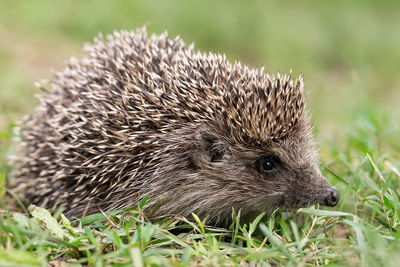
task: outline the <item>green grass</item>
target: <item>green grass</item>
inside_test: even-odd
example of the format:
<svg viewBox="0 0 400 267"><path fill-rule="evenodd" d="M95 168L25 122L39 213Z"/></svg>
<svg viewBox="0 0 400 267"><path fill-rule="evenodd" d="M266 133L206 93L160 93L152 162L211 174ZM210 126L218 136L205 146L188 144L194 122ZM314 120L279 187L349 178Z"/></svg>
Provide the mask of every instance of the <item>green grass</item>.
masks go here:
<svg viewBox="0 0 400 267"><path fill-rule="evenodd" d="M243 61L256 66L266 65L266 70L287 72L292 67L295 74L304 74L308 95L309 107L314 117L320 146L322 173L341 191L342 197L338 207L333 208L313 207L291 212L276 211L271 217L263 217L249 225L240 224L240 214L233 213L236 222L228 229L215 229L194 218L171 218L152 224L141 213L144 203L125 211L116 211L111 214L100 214L69 222L60 212L52 215L40 208L31 207L27 214L12 213L3 205L0 211L0 266L46 266L50 263L56 266L102 266L106 265L127 266L169 266L265 266L274 265L297 266L315 266L328 264L340 266L397 266L400 261L400 204L399 200L400 166L400 113L398 109L400 80L398 73L400 62L399 1L350 1L346 0L328 1L172 1L155 0L147 1L45 1L4 0L0 4L0 201L5 193L5 180L9 177L12 167L7 164L7 157L14 154L13 128L24 114L31 112L36 104L34 81L51 77L50 68L60 69L67 57L81 55L81 46L100 32L108 33L116 29L134 29L148 23L149 32L160 32L167 28L171 36L180 34L187 43L194 42L199 49L226 53L229 58Z"/></svg>

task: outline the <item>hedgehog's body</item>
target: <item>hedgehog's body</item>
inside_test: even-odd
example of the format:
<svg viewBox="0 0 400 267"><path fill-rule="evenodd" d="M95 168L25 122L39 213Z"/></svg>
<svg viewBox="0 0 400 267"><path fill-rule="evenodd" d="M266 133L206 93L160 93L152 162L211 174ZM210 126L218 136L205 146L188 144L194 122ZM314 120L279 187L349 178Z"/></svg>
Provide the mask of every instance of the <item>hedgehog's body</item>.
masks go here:
<svg viewBox="0 0 400 267"><path fill-rule="evenodd" d="M239 210L245 216L280 207L301 207L317 203L331 205L337 202L335 191L322 177L316 165L316 154L312 144L312 126L304 111L303 85L301 80L294 82L288 77L274 77L257 70L230 63L221 55L196 53L177 38L171 41L166 35L147 37L145 30L132 33L116 33L105 41L100 37L94 46L87 47L88 55L81 60L73 60L51 83L51 90L43 95L40 105L22 128L23 153L15 182L17 191L25 202L53 208L63 205L68 216L79 216L104 210L125 208L136 204L141 197L149 195L149 210L160 204L154 216L180 214L188 217L193 212L203 217L208 216L210 223L224 225L230 222L232 208Z"/></svg>

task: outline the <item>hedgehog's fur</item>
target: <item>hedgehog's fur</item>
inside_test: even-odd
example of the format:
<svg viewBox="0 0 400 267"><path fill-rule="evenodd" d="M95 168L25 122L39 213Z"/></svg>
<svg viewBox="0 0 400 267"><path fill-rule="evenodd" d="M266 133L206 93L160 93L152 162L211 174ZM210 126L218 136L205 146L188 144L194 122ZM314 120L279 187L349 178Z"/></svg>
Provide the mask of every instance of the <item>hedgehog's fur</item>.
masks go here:
<svg viewBox="0 0 400 267"><path fill-rule="evenodd" d="M125 208L136 204L145 195L149 195L148 212L156 210L153 216L176 215L190 216L192 211L215 225L227 225L230 221L232 209L241 210L244 218L279 207L290 208L326 203L327 189L331 187L320 174L316 164L317 157L312 142L312 124L305 110L302 78L292 82L290 76L273 76L237 63L232 64L222 55L196 52L192 46L187 47L180 38L169 39L166 33L147 37L146 30L142 29L135 32L119 32L105 38L99 36L93 45L86 47L87 55L81 60L71 59L67 67L50 82L51 88L42 95L40 105L21 128L22 152L14 183L15 189L24 201L49 208L64 206L66 215L74 217L105 210ZM258 168L260 157L269 157L277 167L273 172L264 172Z"/></svg>

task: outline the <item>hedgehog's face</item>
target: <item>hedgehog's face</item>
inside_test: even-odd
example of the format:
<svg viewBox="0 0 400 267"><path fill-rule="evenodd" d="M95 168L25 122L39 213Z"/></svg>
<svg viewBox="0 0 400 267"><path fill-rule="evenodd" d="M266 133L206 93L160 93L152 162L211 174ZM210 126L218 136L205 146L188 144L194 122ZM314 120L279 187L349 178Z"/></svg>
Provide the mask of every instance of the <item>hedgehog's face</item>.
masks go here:
<svg viewBox="0 0 400 267"><path fill-rule="evenodd" d="M316 151L307 140L296 138L290 138L280 141L267 144L261 150L257 150L256 154L252 161L252 167L257 171L249 173L259 181L259 189L255 192L261 200L265 194L265 203L260 202L260 209L268 207L273 208L279 207L284 208L299 208L317 204L328 206L335 206L338 201L338 193L335 187L329 184L321 174L318 168L317 163ZM270 199L268 195L274 196Z"/></svg>
<svg viewBox="0 0 400 267"><path fill-rule="evenodd" d="M232 208L240 209L244 212L270 211L276 208L298 208L318 204L329 206L335 206L338 201L338 194L336 188L329 184L321 174L317 165L317 158L315 149L311 144L312 139L311 134L298 133L281 140L269 142L257 147L250 148L245 144L229 143L229 138L212 137L206 136L203 140L202 149L193 157L201 160L197 162L199 176L207 176L209 181L220 186L220 196L215 198L221 201L214 204L219 206L226 205L227 210ZM210 194L219 194L211 191Z"/></svg>

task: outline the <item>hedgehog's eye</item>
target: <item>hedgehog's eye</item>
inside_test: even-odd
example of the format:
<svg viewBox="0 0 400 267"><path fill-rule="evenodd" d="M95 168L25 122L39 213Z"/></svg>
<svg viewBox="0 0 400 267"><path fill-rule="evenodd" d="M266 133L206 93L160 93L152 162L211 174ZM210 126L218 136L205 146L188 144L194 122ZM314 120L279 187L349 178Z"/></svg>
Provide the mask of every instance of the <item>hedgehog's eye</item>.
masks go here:
<svg viewBox="0 0 400 267"><path fill-rule="evenodd" d="M268 173L274 171L276 168L276 166L273 160L269 157L261 157L257 162L257 166L259 170L260 171L264 173Z"/></svg>

